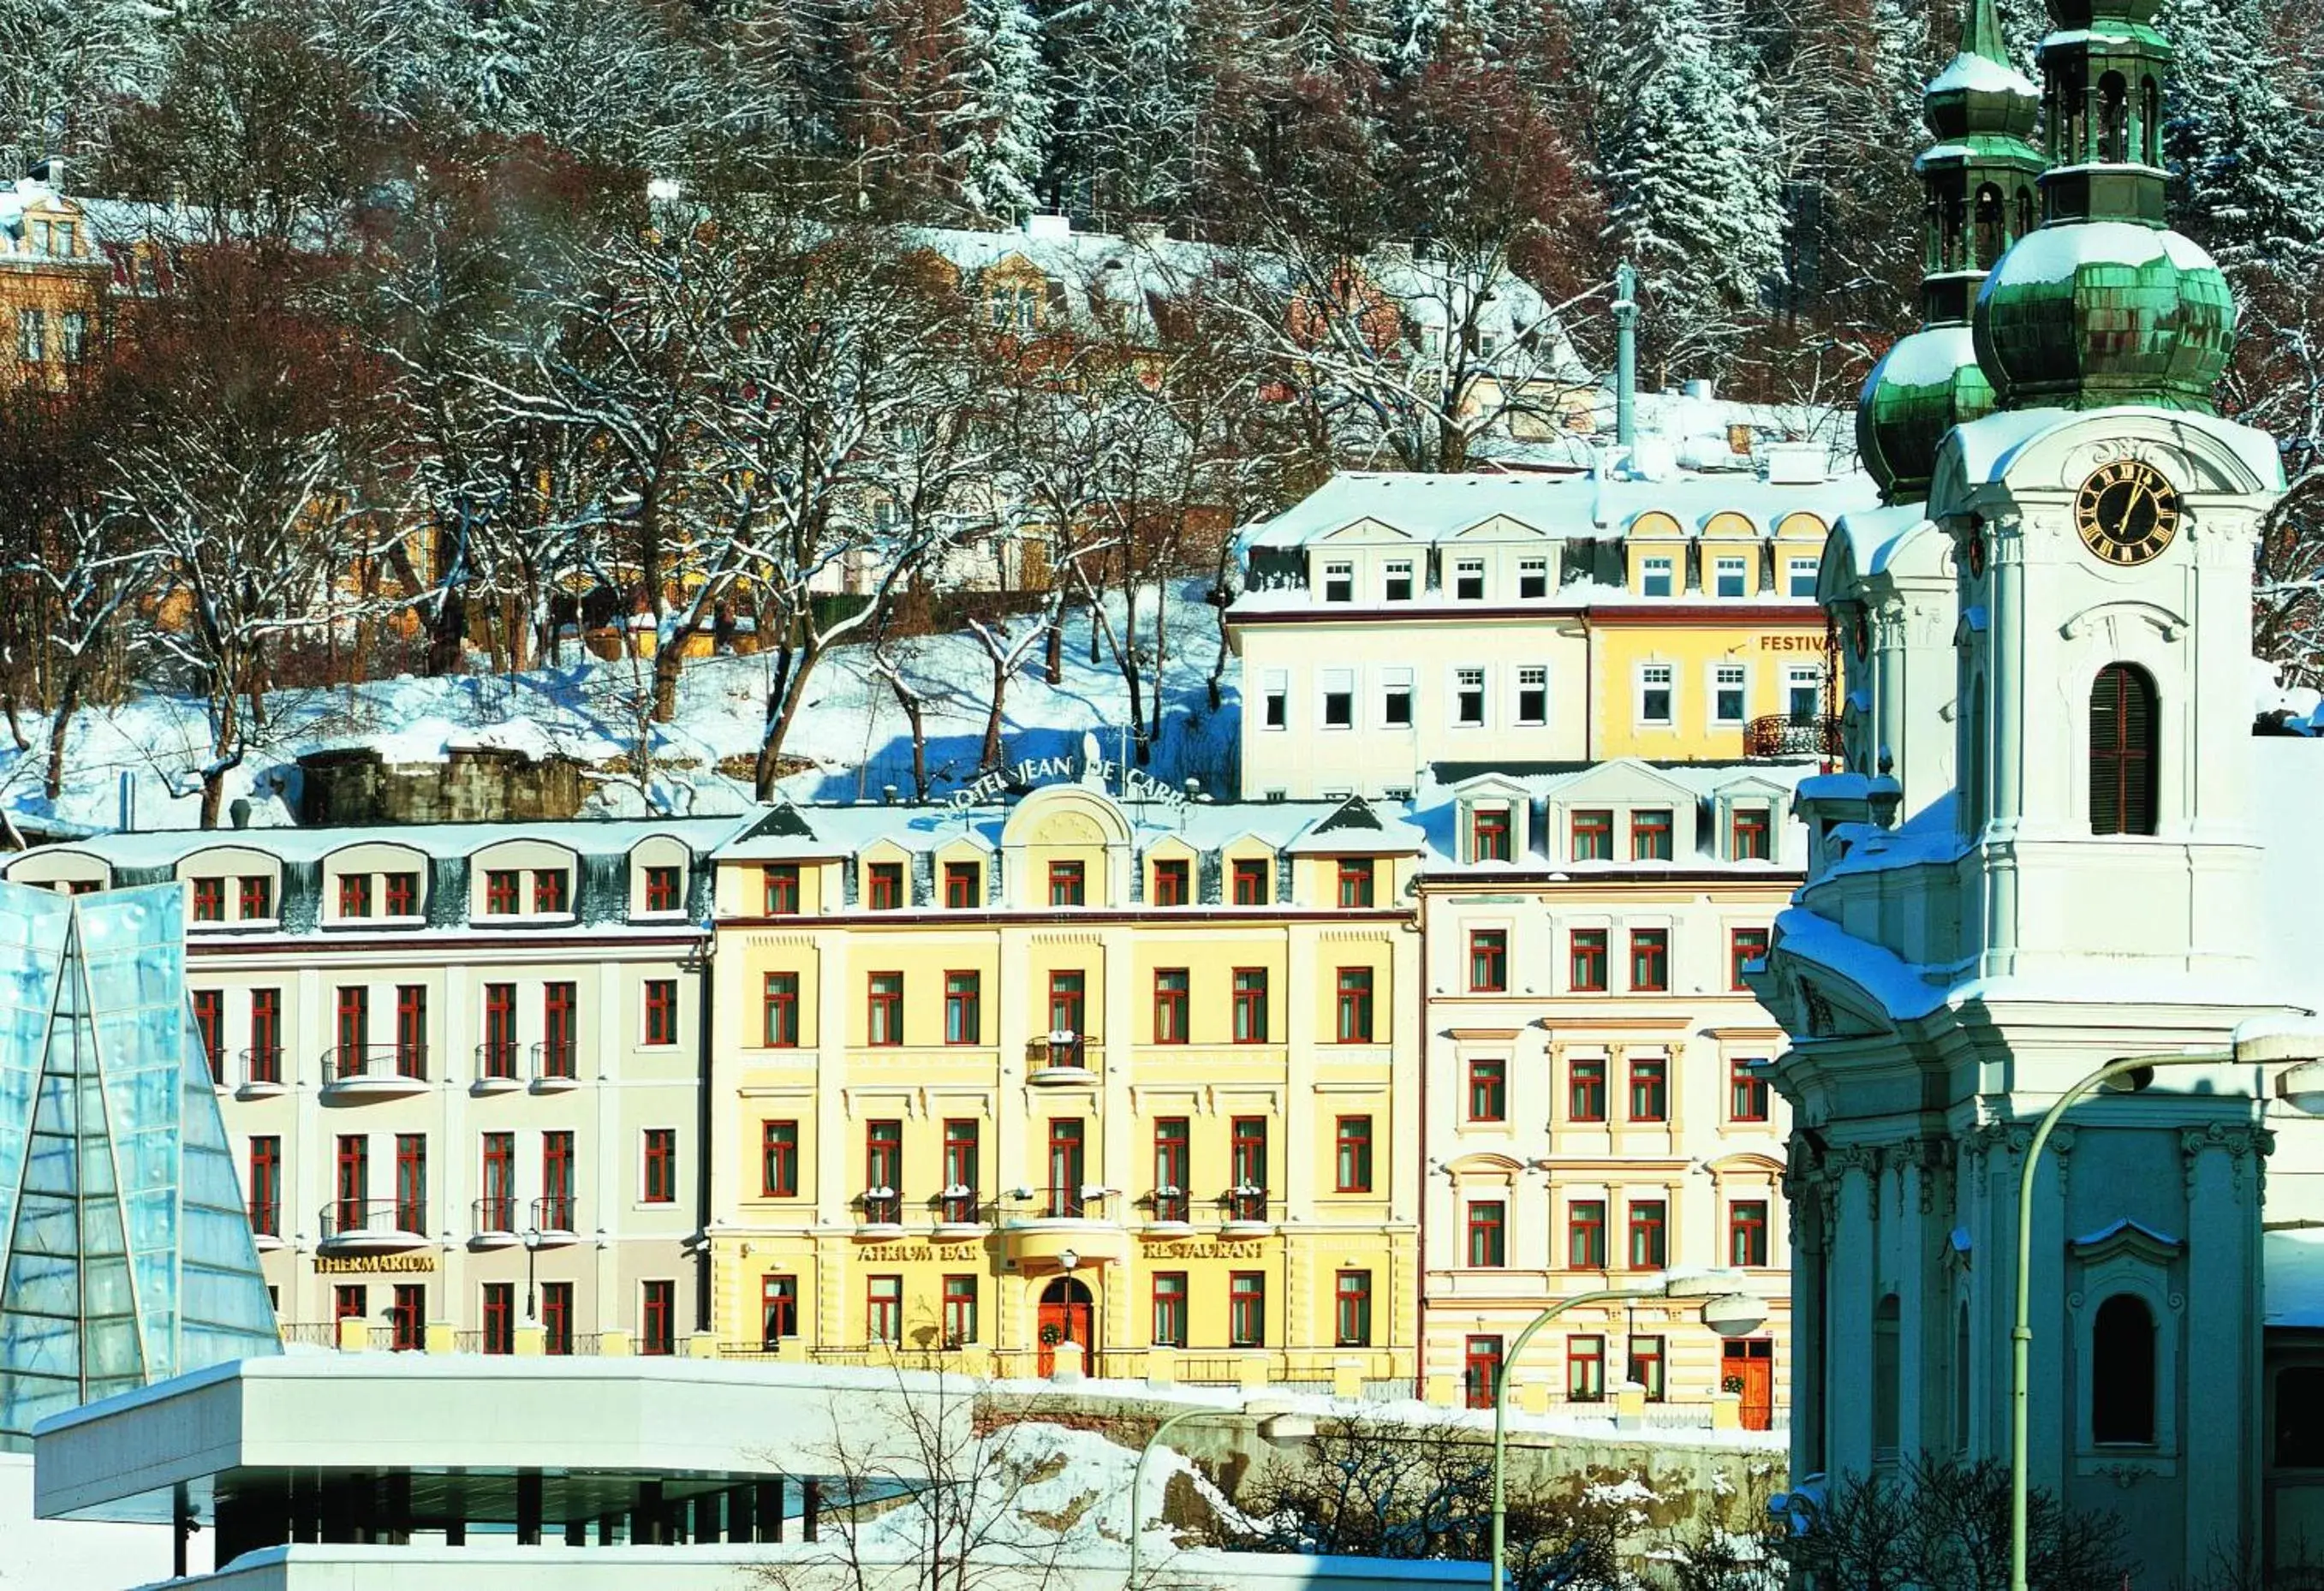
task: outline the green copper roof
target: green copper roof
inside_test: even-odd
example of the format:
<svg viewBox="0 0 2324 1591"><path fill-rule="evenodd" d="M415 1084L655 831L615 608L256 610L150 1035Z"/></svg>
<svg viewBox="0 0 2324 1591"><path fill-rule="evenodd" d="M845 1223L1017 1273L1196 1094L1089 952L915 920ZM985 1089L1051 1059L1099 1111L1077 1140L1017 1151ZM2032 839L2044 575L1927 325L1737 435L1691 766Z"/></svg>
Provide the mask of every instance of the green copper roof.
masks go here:
<svg viewBox="0 0 2324 1591"><path fill-rule="evenodd" d="M1983 417L1996 409L1996 396L1977 360L1972 331L1967 326L1949 325L1922 329L1897 343L1870 373L1859 400L1857 420L1858 451L1865 467L1892 502L1916 501L1926 496L1935 459L1945 437L1958 425Z"/></svg>

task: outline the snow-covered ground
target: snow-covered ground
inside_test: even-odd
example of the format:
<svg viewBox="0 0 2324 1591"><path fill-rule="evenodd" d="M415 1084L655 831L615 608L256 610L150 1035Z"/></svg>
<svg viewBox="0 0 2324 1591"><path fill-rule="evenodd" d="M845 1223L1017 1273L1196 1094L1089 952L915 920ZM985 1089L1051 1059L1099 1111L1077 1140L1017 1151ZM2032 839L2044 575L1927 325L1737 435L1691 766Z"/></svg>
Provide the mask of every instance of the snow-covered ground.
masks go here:
<svg viewBox="0 0 2324 1591"><path fill-rule="evenodd" d="M250 797L254 826L289 823L300 753L335 746L374 745L391 761L435 759L456 744L488 744L633 765L650 664L588 658L573 647L567 665L511 676L475 673L272 693L263 746L228 776L227 798ZM149 690L117 706L85 708L70 727L66 788L52 808L42 792L48 724L37 713L21 719L33 749L21 753L0 733L0 807L23 819L52 818L103 829L122 826L124 778L133 791L138 827L191 828L198 822L198 768L208 759L207 719L199 698ZM861 644L836 648L818 666L784 751L816 766L784 782L794 800L878 797L884 784L911 794L911 743L904 714ZM657 809L710 816L741 810L750 800L749 778L722 776L717 764L756 752L773 658L760 655L702 659L687 667L674 722L650 726ZM1219 648L1216 612L1204 600L1208 582L1188 579L1169 587L1169 646L1153 774L1175 782L1194 776L1213 790L1231 785L1239 721L1230 667L1222 711L1209 712L1204 685ZM1061 683L1048 685L1037 644L1008 688L1004 725L1006 760L1077 751L1083 733L1093 731L1114 757L1130 723L1126 683L1101 639L1099 662L1092 663L1088 617L1069 612ZM981 751L991 671L983 646L964 630L894 643L908 681L924 698L931 785L939 792L973 774ZM645 812L640 791L615 779L604 786L604 805L615 815ZM1140 603L1140 637L1150 658L1157 593L1148 587Z"/></svg>

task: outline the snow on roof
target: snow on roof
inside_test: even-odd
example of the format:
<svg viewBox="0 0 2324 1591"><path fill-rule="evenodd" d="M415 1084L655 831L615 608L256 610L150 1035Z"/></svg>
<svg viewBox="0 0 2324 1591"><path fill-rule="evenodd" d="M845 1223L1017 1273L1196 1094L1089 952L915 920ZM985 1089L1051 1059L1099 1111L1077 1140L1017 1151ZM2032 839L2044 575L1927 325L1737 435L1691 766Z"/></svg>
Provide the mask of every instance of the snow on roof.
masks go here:
<svg viewBox="0 0 2324 1591"><path fill-rule="evenodd" d="M2113 265L2137 269L2164 256L2181 271L2217 270L2215 261L2195 243L2176 232L2123 221L2075 221L2044 226L2024 235L2003 255L1980 292L1981 299L2019 286L2066 280L2086 265Z"/></svg>
<svg viewBox="0 0 2324 1591"><path fill-rule="evenodd" d="M721 845L745 820L724 818L625 819L198 830L147 830L102 834L47 849L51 853L80 852L98 857L112 866L145 869L171 867L202 851L230 847L254 850L292 862L313 861L355 845L378 843L405 847L432 857L462 858L504 841L529 840L558 844L586 855L621 855L650 838L667 835L697 853L707 853Z"/></svg>
<svg viewBox="0 0 2324 1591"><path fill-rule="evenodd" d="M1868 391L1872 384L1914 388L1949 384L1962 368L1978 368L1973 329L1966 325L1926 326L1897 341L1877 364L1868 382Z"/></svg>
<svg viewBox="0 0 2324 1591"><path fill-rule="evenodd" d="M982 850L996 850L1012 805L991 804L958 807L944 804L866 804L775 809L793 814L772 827L767 818L748 826L717 853L719 860L752 861L851 857L883 841L913 853L931 853L964 840ZM1181 805L1131 799L1116 801L1139 850L1173 836L1201 851L1216 851L1248 836L1277 850L1335 851L1347 850L1353 836L1349 801L1221 802L1198 801ZM1365 849L1383 854L1419 851L1421 832L1401 818L1384 818L1366 805L1372 825L1364 830Z"/></svg>
<svg viewBox="0 0 2324 1591"><path fill-rule="evenodd" d="M1956 428L1944 447L1960 453L1965 480L1973 485L2001 480L2019 456L2052 433L2070 426L2089 425L2109 417L2165 418L2174 426L2197 429L2231 448L2243 466L2260 481L2280 484L2282 480L2282 455L2276 440L2262 430L2210 416L2135 406L2117 406L2097 409L2035 409L1997 411Z"/></svg>
<svg viewBox="0 0 2324 1591"><path fill-rule="evenodd" d="M2030 99L2038 97L2038 89L2021 71L1967 51L1956 55L1944 70L1928 83L1926 92L1930 95L1958 92L2013 94Z"/></svg>
<svg viewBox="0 0 2324 1591"><path fill-rule="evenodd" d="M1414 821L1426 835L1428 870L1507 869L1510 864L1463 861L1457 814L1461 800L1480 794L1554 801L1584 790L1596 800L1627 779L1639 796L1709 801L1730 795L1764 792L1781 797L1815 773L1818 764L1811 760L1667 762L1618 757L1595 763L1478 764L1433 764L1414 808ZM1789 873L1796 877L1797 869L1775 860L1728 860L1718 857L1714 849L1675 857L1669 862L1555 860L1562 873L1628 872L1659 867L1695 872L1708 867L1740 873ZM1706 829L1698 839L1708 847L1716 838ZM1779 799L1776 805L1787 814L1789 804Z"/></svg>
<svg viewBox="0 0 2324 1591"><path fill-rule="evenodd" d="M1923 504L1913 503L1856 510L1842 516L1833 532L1845 539L1858 577L1886 573L1904 548L1923 531L1938 534Z"/></svg>

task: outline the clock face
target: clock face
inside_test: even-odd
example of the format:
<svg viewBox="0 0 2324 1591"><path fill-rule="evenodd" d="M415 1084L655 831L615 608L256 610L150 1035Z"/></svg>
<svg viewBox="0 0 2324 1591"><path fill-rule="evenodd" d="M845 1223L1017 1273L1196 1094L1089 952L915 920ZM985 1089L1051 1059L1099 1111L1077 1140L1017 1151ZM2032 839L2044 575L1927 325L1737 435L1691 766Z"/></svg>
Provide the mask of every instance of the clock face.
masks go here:
<svg viewBox="0 0 2324 1591"><path fill-rule="evenodd" d="M2152 465L2137 460L2122 460L2101 466L2081 486L2075 502L2076 527L2085 546L2098 557L2119 567L2144 565L2160 555L2176 537L2181 513L2181 500L2171 482Z"/></svg>

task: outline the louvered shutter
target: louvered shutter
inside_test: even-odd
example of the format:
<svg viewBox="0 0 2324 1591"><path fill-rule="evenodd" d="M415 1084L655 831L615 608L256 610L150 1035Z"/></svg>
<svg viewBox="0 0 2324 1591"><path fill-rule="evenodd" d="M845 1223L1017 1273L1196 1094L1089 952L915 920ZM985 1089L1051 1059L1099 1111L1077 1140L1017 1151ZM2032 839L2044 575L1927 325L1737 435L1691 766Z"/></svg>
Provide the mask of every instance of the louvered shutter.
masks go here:
<svg viewBox="0 0 2324 1591"><path fill-rule="evenodd" d="M2089 808L2091 832L2098 835L2153 833L2156 821L2156 771L2158 727L2153 686L2144 672L2128 665L2113 665L2101 671L2092 687L2089 723Z"/></svg>

